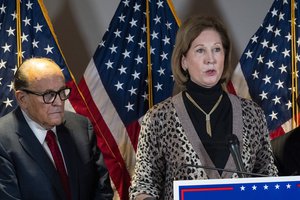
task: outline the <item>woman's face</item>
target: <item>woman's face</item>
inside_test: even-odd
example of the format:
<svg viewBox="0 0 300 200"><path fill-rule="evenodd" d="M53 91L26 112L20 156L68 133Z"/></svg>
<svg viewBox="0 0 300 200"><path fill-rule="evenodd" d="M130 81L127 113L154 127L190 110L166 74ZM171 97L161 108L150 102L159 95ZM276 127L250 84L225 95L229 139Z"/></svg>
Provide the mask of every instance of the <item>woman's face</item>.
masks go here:
<svg viewBox="0 0 300 200"><path fill-rule="evenodd" d="M185 56L183 56L181 61L181 65L184 70L188 70L191 80L195 83L201 86L206 88L210 88L216 85L219 81L222 75L224 67L225 54L221 38L218 32L212 29L208 29L201 32L198 36L192 43L190 48Z"/></svg>

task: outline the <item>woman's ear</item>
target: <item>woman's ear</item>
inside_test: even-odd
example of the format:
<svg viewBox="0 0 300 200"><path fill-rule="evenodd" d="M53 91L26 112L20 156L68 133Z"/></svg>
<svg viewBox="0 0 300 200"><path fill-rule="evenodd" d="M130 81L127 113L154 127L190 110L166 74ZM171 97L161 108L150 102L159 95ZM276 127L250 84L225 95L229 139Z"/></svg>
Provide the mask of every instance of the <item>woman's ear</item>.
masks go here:
<svg viewBox="0 0 300 200"><path fill-rule="evenodd" d="M181 66L184 71L187 71L187 67L186 58L184 55L181 57Z"/></svg>

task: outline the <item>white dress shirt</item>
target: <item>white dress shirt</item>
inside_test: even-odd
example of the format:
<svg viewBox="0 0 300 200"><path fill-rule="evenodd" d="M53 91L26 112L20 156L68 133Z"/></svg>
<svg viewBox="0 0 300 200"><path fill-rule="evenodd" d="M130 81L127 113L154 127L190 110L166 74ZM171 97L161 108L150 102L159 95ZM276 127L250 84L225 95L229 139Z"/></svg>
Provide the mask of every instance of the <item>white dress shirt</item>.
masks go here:
<svg viewBox="0 0 300 200"><path fill-rule="evenodd" d="M55 166L54 160L52 156L51 152L48 146L46 140L45 142L46 135L48 130L47 130L34 121L22 110L22 112L24 116L26 121L36 137L43 147L51 160L54 166ZM57 138L56 129L56 127L53 127L51 130L55 133L56 137L56 141L58 145L63 158L64 163L65 167L66 171L67 170L64 159L64 156L61 149L59 142Z"/></svg>

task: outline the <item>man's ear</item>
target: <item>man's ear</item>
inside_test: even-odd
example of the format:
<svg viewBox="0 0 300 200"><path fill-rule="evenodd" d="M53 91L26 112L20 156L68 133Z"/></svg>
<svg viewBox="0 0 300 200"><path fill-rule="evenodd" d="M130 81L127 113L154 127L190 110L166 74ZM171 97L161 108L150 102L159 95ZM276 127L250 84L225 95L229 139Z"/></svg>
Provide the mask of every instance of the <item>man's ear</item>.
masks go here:
<svg viewBox="0 0 300 200"><path fill-rule="evenodd" d="M17 90L16 92L15 90L15 96L19 106L22 108L26 107L27 101L27 95L28 97L27 93L21 90Z"/></svg>

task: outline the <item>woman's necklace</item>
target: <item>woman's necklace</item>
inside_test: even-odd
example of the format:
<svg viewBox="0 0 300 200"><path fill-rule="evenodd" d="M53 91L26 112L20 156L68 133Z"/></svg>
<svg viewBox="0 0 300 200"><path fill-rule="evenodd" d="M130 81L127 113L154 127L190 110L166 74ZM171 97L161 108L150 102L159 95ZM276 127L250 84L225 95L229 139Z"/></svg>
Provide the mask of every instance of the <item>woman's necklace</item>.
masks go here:
<svg viewBox="0 0 300 200"><path fill-rule="evenodd" d="M218 106L220 103L223 96L223 94L221 94L215 105L213 107L209 113L206 113L194 100L186 91L186 95L190 102L204 114L205 114L206 118L206 129L207 133L211 138L212 136L211 125L210 120L210 116Z"/></svg>

